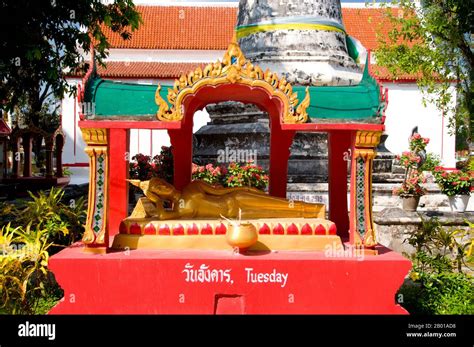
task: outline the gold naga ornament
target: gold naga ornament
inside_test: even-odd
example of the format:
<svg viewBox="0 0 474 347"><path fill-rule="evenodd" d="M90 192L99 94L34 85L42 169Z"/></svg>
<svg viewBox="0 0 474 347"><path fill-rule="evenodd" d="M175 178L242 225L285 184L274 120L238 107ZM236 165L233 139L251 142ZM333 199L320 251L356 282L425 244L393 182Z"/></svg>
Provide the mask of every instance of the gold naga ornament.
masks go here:
<svg viewBox="0 0 474 347"><path fill-rule="evenodd" d="M298 97L291 84L285 80L285 78L280 79L277 74L267 69L264 73L261 68L253 65L250 61L246 59L238 44L234 41L229 46L222 60L215 63L210 63L203 69L199 67L187 74L183 74L179 79L175 80L173 89L168 88L167 103L160 95L161 86L158 85L155 95L155 101L159 108L157 114L157 118L162 121L180 121L184 118L182 103L185 97L190 94L194 94L198 89L204 86L214 86L231 83L263 88L273 97L278 97L283 103L282 122L287 124L306 123L308 119L307 109L310 104L309 88L306 88L305 97L298 106Z"/></svg>

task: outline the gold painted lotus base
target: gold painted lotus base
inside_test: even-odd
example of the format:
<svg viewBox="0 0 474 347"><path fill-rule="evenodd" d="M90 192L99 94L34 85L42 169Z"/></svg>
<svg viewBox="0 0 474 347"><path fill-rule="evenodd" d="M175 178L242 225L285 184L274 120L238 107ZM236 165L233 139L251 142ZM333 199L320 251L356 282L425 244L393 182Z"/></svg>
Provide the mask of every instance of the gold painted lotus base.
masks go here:
<svg viewBox="0 0 474 347"><path fill-rule="evenodd" d="M178 236L131 235L121 234L114 237L112 248L121 250L146 249L162 249L177 250L181 249L208 250L233 250L233 248L227 241L225 235L188 235ZM273 250L290 251L326 251L328 246L337 249L342 249L342 243L339 237L334 235L301 236L297 235L259 235L257 243L246 249L249 251L269 251Z"/></svg>
<svg viewBox="0 0 474 347"><path fill-rule="evenodd" d="M343 247L340 237L336 235L336 227L334 223L328 220L319 218L275 218L248 220L242 221L242 225L253 225L248 231L254 231L259 240L253 240L252 232L243 240L233 242L233 237L227 232L232 231L232 224L224 220L167 220L161 221L150 218L135 218L129 217L121 222L119 234L114 237L112 248L117 249L170 249L232 250L236 247L259 251L269 250L322 251L327 250L327 247ZM238 245L240 241L246 243Z"/></svg>

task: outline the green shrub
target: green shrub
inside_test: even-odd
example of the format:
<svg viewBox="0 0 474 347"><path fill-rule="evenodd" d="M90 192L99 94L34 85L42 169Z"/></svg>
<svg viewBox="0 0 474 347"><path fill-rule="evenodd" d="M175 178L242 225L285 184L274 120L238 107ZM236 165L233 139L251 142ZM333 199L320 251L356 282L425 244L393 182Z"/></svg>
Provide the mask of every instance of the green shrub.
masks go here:
<svg viewBox="0 0 474 347"><path fill-rule="evenodd" d="M461 273L444 272L446 273L431 274L424 277L421 285L421 281L411 282L406 282L399 290L397 294L397 298L403 298L402 306L410 313L415 314L438 314L442 315L465 314L474 315L474 280L471 276Z"/></svg>
<svg viewBox="0 0 474 347"><path fill-rule="evenodd" d="M0 230L0 313L15 314L43 314L48 312L63 295L62 290L56 282L54 276L47 268L49 256L57 252L63 248L81 239L86 217L85 201L83 198L76 200L71 200L69 204L63 202L64 190L53 188L47 193L41 191L35 194L30 193L30 200L13 203L1 203L0 208L0 221L4 225Z"/></svg>
<svg viewBox="0 0 474 347"><path fill-rule="evenodd" d="M15 205L11 204L5 203L0 206L0 220L5 224L10 222L13 227L24 226L30 224L32 230L38 229L45 230L48 236L48 241L54 245L49 249L50 254L54 254L62 248L80 240L83 234L86 217L85 199L82 197L67 204L63 202L64 190L57 188L53 188L47 193L41 190L35 194L29 192L31 199L23 201Z"/></svg>
<svg viewBox="0 0 474 347"><path fill-rule="evenodd" d="M441 160L439 155L429 152L426 157L426 158L424 162L421 166L419 170L420 171L434 171L435 167L436 167L441 165Z"/></svg>
<svg viewBox="0 0 474 347"><path fill-rule="evenodd" d="M52 244L48 241L48 231L44 229L31 229L31 224L24 228L20 227L13 228L9 223L0 230L0 312L10 314L22 314L45 313L45 302L50 302L48 311L52 306L62 295L61 290L47 267L49 258L48 249Z"/></svg>
<svg viewBox="0 0 474 347"><path fill-rule="evenodd" d="M469 274L463 273L463 266L469 267L471 263L474 244L473 238L474 234L474 225L466 220L469 230L443 227L437 218L423 220L420 227L409 235L406 241L415 248L415 253L410 256L413 263L413 267L410 273L410 280L405 282L397 294L397 299L402 298L402 306L413 314L474 314L474 278Z"/></svg>

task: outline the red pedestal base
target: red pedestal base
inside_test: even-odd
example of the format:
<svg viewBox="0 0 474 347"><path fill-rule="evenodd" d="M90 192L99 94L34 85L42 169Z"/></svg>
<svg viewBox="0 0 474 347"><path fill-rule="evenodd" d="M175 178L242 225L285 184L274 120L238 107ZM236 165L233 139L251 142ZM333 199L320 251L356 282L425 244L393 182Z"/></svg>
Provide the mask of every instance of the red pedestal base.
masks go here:
<svg viewBox="0 0 474 347"><path fill-rule="evenodd" d="M80 247L70 247L52 257L49 266L65 293L65 298L49 313L56 314L212 314L216 313L255 314L406 314L405 310L395 303L395 293L402 283L411 266L410 262L402 256L383 247L378 247L379 256L367 255L362 259L354 257L328 257L322 252L274 252L249 255L233 254L227 251L173 251L139 250L101 254L84 253Z"/></svg>

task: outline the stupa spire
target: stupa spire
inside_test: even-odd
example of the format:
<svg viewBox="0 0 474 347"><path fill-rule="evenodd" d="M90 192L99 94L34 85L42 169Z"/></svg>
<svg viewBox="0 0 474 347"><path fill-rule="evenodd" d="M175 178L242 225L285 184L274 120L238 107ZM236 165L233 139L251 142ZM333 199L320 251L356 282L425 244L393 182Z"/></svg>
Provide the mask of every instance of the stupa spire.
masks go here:
<svg viewBox="0 0 474 347"><path fill-rule="evenodd" d="M341 0L240 0L236 36L243 52L248 59L265 70L267 68L284 76L290 82L302 85L346 85L357 84L362 76L361 69L349 55L346 42L347 35L342 22Z"/></svg>

